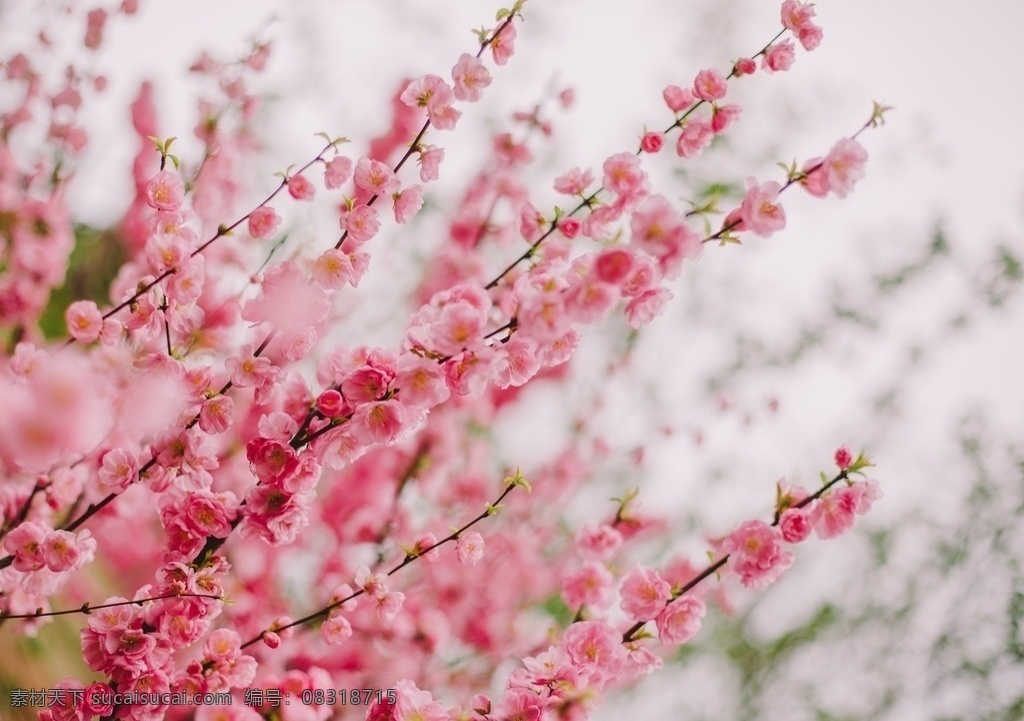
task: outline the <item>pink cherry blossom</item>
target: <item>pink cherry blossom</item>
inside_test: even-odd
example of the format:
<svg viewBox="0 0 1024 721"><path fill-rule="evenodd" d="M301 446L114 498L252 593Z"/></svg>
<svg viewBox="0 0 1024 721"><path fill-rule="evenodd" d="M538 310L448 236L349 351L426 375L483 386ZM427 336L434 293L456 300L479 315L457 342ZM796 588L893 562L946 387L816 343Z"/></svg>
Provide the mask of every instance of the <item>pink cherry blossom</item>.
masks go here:
<svg viewBox="0 0 1024 721"><path fill-rule="evenodd" d="M325 187L329 190L333 190L339 188L350 179L353 172L353 161L349 158L345 156L337 156L325 164L324 177Z"/></svg>
<svg viewBox="0 0 1024 721"><path fill-rule="evenodd" d="M380 443L387 443L397 438L405 426L408 416L406 409L397 399L363 404L354 411L351 422L351 432L356 439L365 444Z"/></svg>
<svg viewBox="0 0 1024 721"><path fill-rule="evenodd" d="M504 66L512 56L514 52L514 42L517 36L517 29L515 23L509 21L493 38L490 43L493 59L496 65L500 66Z"/></svg>
<svg viewBox="0 0 1024 721"><path fill-rule="evenodd" d="M703 70L698 73L694 82L693 92L696 97L709 102L719 100L725 96L727 91L727 82L725 77L720 74L717 70L711 69Z"/></svg>
<svg viewBox="0 0 1024 721"><path fill-rule="evenodd" d="M788 543L800 543L808 538L812 529L811 515L807 508L799 508L791 507L783 511L779 519L779 528L783 538Z"/></svg>
<svg viewBox="0 0 1024 721"><path fill-rule="evenodd" d="M314 280L325 289L336 290L347 284L356 287L369 266L369 256L365 253L357 251L348 253L332 248L323 253L315 262L312 272Z"/></svg>
<svg viewBox="0 0 1024 721"><path fill-rule="evenodd" d="M589 185L593 183L593 174L591 170L582 170L578 167L570 170L557 178L554 182L554 188L557 192L568 195L580 195L584 193Z"/></svg>
<svg viewBox="0 0 1024 721"><path fill-rule="evenodd" d="M399 187L399 182L390 168L378 161L362 156L357 163L354 172L354 178L356 186L365 191L374 195L389 195L397 191Z"/></svg>
<svg viewBox="0 0 1024 721"><path fill-rule="evenodd" d="M315 187L304 175L295 175L287 179L287 185L288 191L292 198L302 201L310 201L314 199L316 191Z"/></svg>
<svg viewBox="0 0 1024 721"><path fill-rule="evenodd" d="M782 42L774 44L768 48L763 57L762 62L762 67L768 72L784 71L789 70L795 59L795 50L791 41L787 40Z"/></svg>
<svg viewBox="0 0 1024 721"><path fill-rule="evenodd" d="M695 637L701 628L701 620L706 612L705 604L697 598L687 595L664 607L658 614L655 620L658 632L658 638L663 643L676 645L685 643Z"/></svg>
<svg viewBox="0 0 1024 721"><path fill-rule="evenodd" d="M454 84L454 95L458 100L475 102L481 99L483 89L490 85L492 81L491 75L480 60L468 54L463 53L460 57L458 62L453 68L452 73Z"/></svg>
<svg viewBox="0 0 1024 721"><path fill-rule="evenodd" d="M46 558L43 545L53 529L32 521L25 521L16 526L3 540L3 548L14 557L13 567L19 571L25 572L32 571L42 568L46 565Z"/></svg>
<svg viewBox="0 0 1024 721"><path fill-rule="evenodd" d="M688 121L683 127L677 140L676 149L678 156L685 158L693 158L702 153L710 144L714 136L714 131L711 122L704 118L696 118Z"/></svg>
<svg viewBox="0 0 1024 721"><path fill-rule="evenodd" d="M445 152L443 148L438 148L432 145L429 145L422 148L419 153L418 162L420 165L420 178L421 182L428 182L439 179L439 167L445 156Z"/></svg>
<svg viewBox="0 0 1024 721"><path fill-rule="evenodd" d="M757 66L756 62L752 59L748 58L740 58L734 65L734 70L737 77L753 74L756 70Z"/></svg>
<svg viewBox="0 0 1024 721"><path fill-rule="evenodd" d="M402 224L406 222L420 210L423 204L422 193L422 187L419 185L410 185L400 192L392 195L394 203L393 207L395 219L397 223Z"/></svg>
<svg viewBox="0 0 1024 721"><path fill-rule="evenodd" d="M153 208L165 211L176 211L181 205L184 198L184 186L180 178L176 174L166 170L161 170L146 183L146 195L148 204Z"/></svg>
<svg viewBox="0 0 1024 721"><path fill-rule="evenodd" d="M589 523L582 528L576 538L577 551L585 558L602 561L609 559L622 544L623 540L622 534L615 527L605 524L600 525Z"/></svg>
<svg viewBox="0 0 1024 721"><path fill-rule="evenodd" d="M80 342L89 343L99 339L103 324L103 318L95 302L81 299L70 304L65 311L65 318L69 334L73 338Z"/></svg>
<svg viewBox="0 0 1024 721"><path fill-rule="evenodd" d="M740 208L740 215L744 228L762 237L766 237L785 227L786 217L783 208L776 202L781 187L776 181L771 181L758 185L754 179L750 178L747 182L747 191Z"/></svg>
<svg viewBox="0 0 1024 721"><path fill-rule="evenodd" d="M604 177L602 182L605 189L618 195L634 195L644 191L646 184L646 177L640 166L640 162L634 153L621 153L609 157L603 164Z"/></svg>
<svg viewBox="0 0 1024 721"><path fill-rule="evenodd" d="M641 140L640 146L644 152L653 154L660 151L664 144L664 134L659 132L649 131L644 134Z"/></svg>
<svg viewBox="0 0 1024 721"><path fill-rule="evenodd" d="M671 586L654 570L645 567L637 563L624 576L620 585L620 591L622 598L621 605L622 609L632 621L648 620L656 616L663 608L671 596Z"/></svg>
<svg viewBox="0 0 1024 721"><path fill-rule="evenodd" d="M328 617L321 626L320 631L323 640L329 645L339 645L349 639L353 634L353 630L351 624L340 610L334 610Z"/></svg>
<svg viewBox="0 0 1024 721"><path fill-rule="evenodd" d="M559 232L568 239L572 239L578 236L582 228L582 224L578 219L571 217L566 217L559 220L558 225Z"/></svg>
<svg viewBox="0 0 1024 721"><path fill-rule="evenodd" d="M612 575L603 564L591 562L563 577L561 589L562 599L570 609L578 609L584 606L596 610L604 610L611 606L614 600L614 579Z"/></svg>
<svg viewBox="0 0 1024 721"><path fill-rule="evenodd" d="M113 449L103 454L98 473L98 477L101 483L108 491L112 491L126 488L136 480L139 466L135 456L122 449Z"/></svg>
<svg viewBox="0 0 1024 721"><path fill-rule="evenodd" d="M676 113L680 113L690 107L694 102L694 98L692 93L689 89L685 89L675 85L668 85L663 92L663 97L670 110Z"/></svg>
<svg viewBox="0 0 1024 721"><path fill-rule="evenodd" d="M815 504L811 517L814 529L819 538L826 539L832 539L848 531L853 527L859 498L859 494L845 485L832 490L819 498Z"/></svg>
<svg viewBox="0 0 1024 721"><path fill-rule="evenodd" d="M565 632L561 642L561 646L572 663L586 678L590 686L596 689L600 689L617 674L621 671L625 663L626 652L621 642L621 635L612 627L602 621L583 621L571 625Z"/></svg>
<svg viewBox="0 0 1024 721"><path fill-rule="evenodd" d="M843 139L836 143L822 162L822 169L830 189L838 198L845 198L852 190L854 184L865 176L864 166L867 160L867 151L854 139Z"/></svg>
<svg viewBox="0 0 1024 721"><path fill-rule="evenodd" d="M774 582L780 574L792 565L794 558L792 553L785 551L782 545L783 539L779 529L758 520L751 520L743 523L727 536L722 546L723 550L730 555L729 567L740 576L741 583L748 588L761 588Z"/></svg>
<svg viewBox="0 0 1024 721"><path fill-rule="evenodd" d="M342 227L348 234L348 239L358 247L375 236L380 229L380 223L376 208L366 205L361 205L342 215L341 220Z"/></svg>
<svg viewBox="0 0 1024 721"><path fill-rule="evenodd" d="M738 120L742 110L741 106L734 104L727 104L725 105L719 105L715 107L712 115L711 126L714 133L717 134L724 132L729 127Z"/></svg>
<svg viewBox="0 0 1024 721"><path fill-rule="evenodd" d="M248 221L248 230L250 235L255 239L263 240L268 239L277 232L281 222L281 219L273 208L269 206L258 206L250 215Z"/></svg>
<svg viewBox="0 0 1024 721"><path fill-rule="evenodd" d="M625 307L625 312L629 325L636 330L649 323L663 312L668 302L674 295L666 288L654 288L643 291L629 300Z"/></svg>
<svg viewBox="0 0 1024 721"><path fill-rule="evenodd" d="M476 565L483 556L484 548L484 540L480 533L475 531L470 531L461 535L457 541L456 548L459 563L463 565Z"/></svg>
<svg viewBox="0 0 1024 721"><path fill-rule="evenodd" d="M848 446L842 445L835 451L834 458L835 464L841 471L849 468L852 464L854 459L853 455Z"/></svg>
<svg viewBox="0 0 1024 721"><path fill-rule="evenodd" d="M199 425L202 430L211 434L223 433L228 430L232 422L234 401L230 396L220 395L206 400L200 408Z"/></svg>

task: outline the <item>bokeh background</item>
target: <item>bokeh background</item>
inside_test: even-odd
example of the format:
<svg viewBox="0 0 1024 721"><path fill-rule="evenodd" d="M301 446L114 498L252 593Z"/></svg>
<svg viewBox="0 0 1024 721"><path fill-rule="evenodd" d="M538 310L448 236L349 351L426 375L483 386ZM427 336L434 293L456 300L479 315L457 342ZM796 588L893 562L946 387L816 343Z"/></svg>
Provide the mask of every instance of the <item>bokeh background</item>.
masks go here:
<svg viewBox="0 0 1024 721"><path fill-rule="evenodd" d="M839 443L869 450L886 495L856 532L832 542L804 544L795 567L767 592L733 593L733 614L714 613L703 633L659 673L605 703L600 719L992 719L1024 719L1024 432L1024 238L1024 87L1016 72L1024 5L1015 1L821 0L816 7L826 40L785 74L758 74L731 85L729 99L745 106L741 122L705 157L683 164L669 152L651 166L662 193L682 203L718 183L728 208L746 177L779 178L777 163L821 155L869 118L872 99L895 107L884 127L861 136L870 157L867 176L845 201L786 194L787 229L772 237L725 248L711 247L677 279L670 311L635 336L619 324L588 332L568 385L531 387L520 416L504 419L502 455L527 469L550 458L585 415L587 431L609 444L594 503L636 485L645 508L665 513L677 527L674 545L650 549L652 559L682 548L696 551L743 518L767 516L777 478L812 486ZM138 15L109 23L103 49L82 61L81 26L57 3L1 0L0 45L5 55L28 45L42 26L55 42L50 70L56 77L68 61L86 62L109 78L109 89L82 112L91 141L70 194L76 221L101 230L123 216L131 197L130 163L137 149L126 108L143 80L153 81L162 136L178 135L181 154L197 153L195 96L210 89L186 70L203 48L224 58L243 54L255 36L274 43L268 70L252 88L267 98L255 124L263 150L249 159L239 208L248 208L277 183L272 174L317 152L319 131L350 137L356 150L388 127L390 99L406 76L447 73L457 55L474 47L469 29L491 23L498 5L475 0L311 0L301 3L243 0L143 2ZM457 131L434 137L448 149L440 181L429 186L426 208L414 224L382 233L365 289L374 302L351 307L344 330L367 343L397 343L422 255L444 240L450 210L512 112L546 102L555 134L530 141L537 161L528 171L536 205L555 202L550 180L573 165L596 167L611 153L634 148L641 129L669 124L660 89L755 52L776 33L779 2L760 0L632 0L529 0L512 59L479 103L468 107ZM313 238L336 234L330 207L288 216L290 235L281 253L303 256ZM565 86L575 89L575 103L566 111L546 99ZM13 640L0 629L0 657L13 658Z"/></svg>

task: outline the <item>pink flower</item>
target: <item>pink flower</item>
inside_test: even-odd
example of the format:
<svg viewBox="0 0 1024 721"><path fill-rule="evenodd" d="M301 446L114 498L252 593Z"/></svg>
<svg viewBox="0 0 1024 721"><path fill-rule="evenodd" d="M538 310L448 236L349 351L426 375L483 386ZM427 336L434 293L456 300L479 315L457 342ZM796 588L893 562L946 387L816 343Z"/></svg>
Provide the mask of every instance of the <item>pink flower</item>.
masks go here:
<svg viewBox="0 0 1024 721"><path fill-rule="evenodd" d="M626 651L621 642L621 634L605 622L598 621L583 621L571 625L565 632L560 645L572 663L587 679L589 685L599 690L622 670L625 662Z"/></svg>
<svg viewBox="0 0 1024 721"><path fill-rule="evenodd" d="M295 175L287 180L288 191L292 198L301 201L309 201L313 200L316 192L315 186L307 179L302 175Z"/></svg>
<svg viewBox="0 0 1024 721"><path fill-rule="evenodd" d="M603 164L604 175L603 180L603 186L608 190L618 195L634 195L644 191L646 183L646 177L640 166L640 162L635 154L626 152L617 154L610 157Z"/></svg>
<svg viewBox="0 0 1024 721"><path fill-rule="evenodd" d="M388 591L377 595L376 598L377 603L376 614L381 623L387 624L394 620L400 611L404 603L405 595L400 592L392 592Z"/></svg>
<svg viewBox="0 0 1024 721"><path fill-rule="evenodd" d="M662 609L655 620L658 631L658 638L662 643L678 645L687 642L696 636L701 627L701 619L706 613L705 604L699 599L692 596L683 596Z"/></svg>
<svg viewBox="0 0 1024 721"><path fill-rule="evenodd" d="M330 418L339 417L345 415L349 409L340 392L334 389L327 389L316 398L316 405L319 412Z"/></svg>
<svg viewBox="0 0 1024 721"><path fill-rule="evenodd" d="M757 66L755 60L748 58L740 58L734 65L734 71L737 77L753 74L756 70Z"/></svg>
<svg viewBox="0 0 1024 721"><path fill-rule="evenodd" d="M396 702L389 711L385 705L379 716L374 715L374 709L379 706L372 706L366 717L368 721L449 721L451 717L445 710L442 701L434 700L430 691L422 691L411 681L404 679L395 684Z"/></svg>
<svg viewBox="0 0 1024 721"><path fill-rule="evenodd" d="M815 531L819 538L826 539L834 538L848 531L853 527L859 499L859 493L846 486L842 486L833 490L819 498L814 507L812 514L812 521Z"/></svg>
<svg viewBox="0 0 1024 721"><path fill-rule="evenodd" d="M795 49L791 41L787 40L780 43L772 44L765 53L762 60L762 66L767 72L784 71L789 70L795 59Z"/></svg>
<svg viewBox="0 0 1024 721"><path fill-rule="evenodd" d="M694 82L694 95L702 100L710 102L721 99L726 95L727 89L727 80L717 70L711 69L699 71Z"/></svg>
<svg viewBox="0 0 1024 721"><path fill-rule="evenodd" d="M799 181L801 185L809 195L820 198L825 197L831 189L829 183L828 177L823 168L823 160L820 156L811 159L804 163L801 169L807 176Z"/></svg>
<svg viewBox="0 0 1024 721"><path fill-rule="evenodd" d="M268 358L253 356L253 349L251 345L247 345L238 356L231 356L225 363L226 368L230 371L232 384L238 387L260 386L272 373L272 364Z"/></svg>
<svg viewBox="0 0 1024 721"><path fill-rule="evenodd" d="M353 163L350 158L343 156L338 156L326 163L324 174L325 187L329 190L333 190L339 188L351 177L353 170Z"/></svg>
<svg viewBox="0 0 1024 721"><path fill-rule="evenodd" d="M805 49L810 51L816 48L822 39L822 30L812 21L816 14L813 5L795 0L785 0L781 9L781 17L783 25L794 33Z"/></svg>
<svg viewBox="0 0 1024 721"><path fill-rule="evenodd" d="M846 138L841 140L836 143L822 162L822 170L825 175L829 187L837 197L844 198L852 191L853 185L865 175L864 165L867 160L867 151L855 140Z"/></svg>
<svg viewBox="0 0 1024 721"><path fill-rule="evenodd" d="M475 531L470 531L460 535L456 543L456 548L458 560L460 564L474 566L482 558L485 544L481 534Z"/></svg>
<svg viewBox="0 0 1024 721"><path fill-rule="evenodd" d="M781 189L776 181L771 181L758 185L754 179L750 178L747 183L748 189L740 208L740 215L745 229L763 237L769 236L773 233L785 227L786 219L784 209L775 202Z"/></svg>
<svg viewBox="0 0 1024 721"><path fill-rule="evenodd" d="M184 187L179 177L175 174L166 170L162 170L146 183L146 191L147 201L150 206L158 210L174 211L179 208L184 198Z"/></svg>
<svg viewBox="0 0 1024 721"><path fill-rule="evenodd" d="M73 338L80 342L89 343L99 339L103 324L103 318L95 302L87 300L80 300L70 304L65 311L65 319L69 334Z"/></svg>
<svg viewBox="0 0 1024 721"><path fill-rule="evenodd" d="M638 563L626 573L621 582L620 591L622 597L621 608L631 620L636 621L647 620L656 616L663 608L671 596L671 586L655 570L644 567Z"/></svg>
<svg viewBox="0 0 1024 721"><path fill-rule="evenodd" d="M582 227L581 223L578 219L570 217L563 217L558 223L558 228L561 234L568 239L572 239L577 237Z"/></svg>
<svg viewBox="0 0 1024 721"><path fill-rule="evenodd" d="M403 429L407 419L407 410L398 400L392 399L384 401L362 404L354 413L350 422L352 435L363 444L387 443L397 438Z"/></svg>
<svg viewBox="0 0 1024 721"><path fill-rule="evenodd" d="M783 538L788 543L800 543L808 538L812 529L811 517L806 507L800 508L791 507L784 510L779 519L779 528Z"/></svg>
<svg viewBox="0 0 1024 721"><path fill-rule="evenodd" d="M445 382L445 375L436 362L426 360L412 354L403 354L399 361L394 383L399 390L403 403L416 408L429 408L437 405L449 397L450 392Z"/></svg>
<svg viewBox="0 0 1024 721"><path fill-rule="evenodd" d="M113 449L103 455L98 475L100 482L107 491L113 491L126 488L135 481L138 471L138 463L133 455L122 449Z"/></svg>
<svg viewBox="0 0 1024 721"><path fill-rule="evenodd" d="M548 222L544 217L531 203L527 202L521 207L519 215L519 230L522 237L529 242L532 243L539 239L547 228Z"/></svg>
<svg viewBox="0 0 1024 721"><path fill-rule="evenodd" d="M453 68L452 73L454 84L454 94L457 99L463 101L478 101L482 96L483 89L490 85L492 81L490 73L479 59L467 54L462 54L457 63Z"/></svg>
<svg viewBox="0 0 1024 721"><path fill-rule="evenodd" d="M379 232L380 226L376 209L367 205L361 205L344 214L341 219L343 228L348 234L348 238L357 247L371 239Z"/></svg>
<svg viewBox="0 0 1024 721"><path fill-rule="evenodd" d="M835 465L842 471L846 470L852 465L854 458L848 446L843 445L837 449L834 455Z"/></svg>
<svg viewBox="0 0 1024 721"><path fill-rule="evenodd" d="M500 66L504 66L514 53L514 41L517 36L517 30L514 22L508 21L493 38L490 43L493 59L496 65Z"/></svg>
<svg viewBox="0 0 1024 721"><path fill-rule="evenodd" d="M403 225L406 222L421 209L423 204L422 193L422 186L418 185L411 185L400 192L392 195L394 203L393 209L396 222Z"/></svg>
<svg viewBox="0 0 1024 721"><path fill-rule="evenodd" d="M226 395L221 395L205 400L200 409L199 420L199 426L204 432L212 434L224 433L230 426L233 418L233 401L231 397Z"/></svg>
<svg viewBox="0 0 1024 721"><path fill-rule="evenodd" d="M357 369L347 375L340 385L341 393L349 406L353 408L361 404L379 400L387 391L391 375L386 374L380 369L367 365Z"/></svg>
<svg viewBox="0 0 1024 721"><path fill-rule="evenodd" d="M782 572L789 568L793 562L793 555L782 548L783 539L780 530L758 520L751 520L743 523L725 538L722 549L730 555L729 565L740 577L742 584L749 588L759 588L774 582Z"/></svg>
<svg viewBox="0 0 1024 721"><path fill-rule="evenodd" d="M676 149L678 156L686 158L692 158L702 153L710 144L713 139L714 133L711 122L705 118L696 118L687 122L683 127L677 140Z"/></svg>
<svg viewBox="0 0 1024 721"><path fill-rule="evenodd" d="M667 288L654 288L642 292L629 300L624 309L629 324L632 328L637 329L650 323L653 319L661 314L673 294Z"/></svg>
<svg viewBox="0 0 1024 721"><path fill-rule="evenodd" d="M554 188L557 192L568 195L581 195L593 181L593 173L588 169L584 171L576 167L559 176L554 182Z"/></svg>
<svg viewBox="0 0 1024 721"><path fill-rule="evenodd" d="M497 359L494 380L498 388L518 387L524 385L540 371L540 361L537 355L537 344L535 340L524 335L518 333L500 347Z"/></svg>
<svg viewBox="0 0 1024 721"><path fill-rule="evenodd" d="M369 265L369 258L368 254L361 252L346 253L340 250L332 248L323 253L315 262L312 272L313 278L321 287L331 290L336 290L343 287L346 283L356 287Z"/></svg>
<svg viewBox="0 0 1024 721"><path fill-rule="evenodd" d="M877 482L873 480L868 480L863 482L855 483L850 487L850 491L854 495L857 515L864 515L870 510L876 500L882 497L883 493Z"/></svg>
<svg viewBox="0 0 1024 721"><path fill-rule="evenodd" d="M44 549L44 544L52 529L41 524L31 521L25 521L16 526L3 540L4 549L14 558L13 566L17 571L28 572L43 568L46 564Z"/></svg>
<svg viewBox="0 0 1024 721"><path fill-rule="evenodd" d="M423 148L419 153L418 162L420 165L420 180L423 182L428 182L439 179L439 167L445 156L444 149L430 145Z"/></svg>
<svg viewBox="0 0 1024 721"><path fill-rule="evenodd" d="M353 635L353 630L350 623L339 609L332 611L325 622L321 625L320 632L324 642L330 645L339 645L348 639Z"/></svg>
<svg viewBox="0 0 1024 721"><path fill-rule="evenodd" d="M590 522L584 526L576 538L577 551L585 558L602 561L610 558L621 545L623 541L621 533L615 528L606 524L597 525Z"/></svg>
<svg viewBox="0 0 1024 721"><path fill-rule="evenodd" d="M412 107L425 108L431 123L438 129L453 129L462 112L452 107L455 97L452 90L443 79L435 75L428 75L410 82L400 97L403 103Z"/></svg>
<svg viewBox="0 0 1024 721"><path fill-rule="evenodd" d="M246 444L246 456L254 473L262 483L270 485L278 485L284 479L291 475L298 469L299 463L295 450L283 442L258 436Z"/></svg>
<svg viewBox="0 0 1024 721"><path fill-rule="evenodd" d="M263 240L270 238L276 233L281 223L281 219L273 208L269 206L261 206L253 210L248 219L248 229L249 233L254 239Z"/></svg>
<svg viewBox="0 0 1024 721"><path fill-rule="evenodd" d="M716 106L712 115L711 125L713 132L717 134L723 132L739 118L742 108L736 104L729 104L725 105Z"/></svg>
<svg viewBox="0 0 1024 721"><path fill-rule="evenodd" d="M389 195L397 191L399 187L399 181L389 167L378 161L362 156L357 163L354 172L354 180L357 187L374 195Z"/></svg>
<svg viewBox="0 0 1024 721"><path fill-rule="evenodd" d="M675 85L668 85L663 92L663 98L668 106L673 112L678 113L690 107L694 101L694 97L689 89L685 89Z"/></svg>
<svg viewBox="0 0 1024 721"><path fill-rule="evenodd" d="M645 133L641 140L640 146L644 152L653 154L659 152L663 146L664 142L664 135L659 132L651 131L646 133Z"/></svg>
<svg viewBox="0 0 1024 721"><path fill-rule="evenodd" d="M597 610L603 610L609 607L614 599L614 578L603 564L591 562L586 564L581 568L565 576L562 581L561 590L562 599L570 609L578 609L584 606Z"/></svg>

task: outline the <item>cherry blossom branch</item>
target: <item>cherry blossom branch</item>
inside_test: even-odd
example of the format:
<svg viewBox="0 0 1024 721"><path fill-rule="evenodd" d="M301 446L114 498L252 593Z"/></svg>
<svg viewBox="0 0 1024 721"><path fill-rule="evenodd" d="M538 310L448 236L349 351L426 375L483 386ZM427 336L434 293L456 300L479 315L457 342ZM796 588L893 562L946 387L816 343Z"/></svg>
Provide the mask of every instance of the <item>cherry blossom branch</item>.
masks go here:
<svg viewBox="0 0 1024 721"><path fill-rule="evenodd" d="M779 189L778 194L782 193L795 184L805 180L808 176L822 168L824 164L824 159L810 166L804 170L796 170L795 165L788 169L788 179ZM867 121L854 133L850 136L850 140L855 140L868 129L880 125L883 121L883 113L892 108L883 106L875 102L871 118ZM701 240L702 244L726 238L729 231L736 228L743 223L738 219L726 224L717 232Z"/></svg>
<svg viewBox="0 0 1024 721"><path fill-rule="evenodd" d="M800 501L787 507L797 509L805 507L819 498L834 486L843 481L848 480L851 473L857 473L860 469L872 465L868 459L861 455L853 465L841 471L814 493ZM711 576L715 574L727 564L732 555L727 553L713 562L697 575L680 588L665 604L667 606L680 598ZM627 643L633 640L648 621L637 621L623 634L622 642ZM781 515L777 508L773 520L769 525L774 528L780 523Z"/></svg>
<svg viewBox="0 0 1024 721"><path fill-rule="evenodd" d="M431 119L428 117L404 154L392 169L396 175L412 155L420 150L420 142L431 125ZM518 8L504 19L489 36L482 40L475 56L478 60L485 51L505 29L508 25L512 24L518 13ZM347 228L333 247L339 250L349 234ZM366 203L367 207L372 206L380 198L380 194L373 194Z"/></svg>
<svg viewBox="0 0 1024 721"><path fill-rule="evenodd" d="M289 177L284 177L272 192L250 211L229 225L220 225L215 234L189 254L189 258L193 258L201 253L213 243L220 238L228 235L243 223L247 221L254 212L270 203L279 193L287 187ZM176 273L177 269L171 268L163 272L150 282L138 284L135 292L125 300L113 308L101 315L102 319L107 319L136 302L147 292L169 277ZM325 153L335 146L335 142L328 142L314 158L303 165L293 175L300 175L315 164L322 161ZM67 347L76 342L76 338L70 337L61 347Z"/></svg>
<svg viewBox="0 0 1024 721"><path fill-rule="evenodd" d="M0 622L13 619L30 619L68 615L81 613L87 615L97 610L116 607L134 605L143 605L144 603L173 598L182 598L186 597L224 600L224 596L211 594L185 593L169 593L162 595L132 600L93 605L87 602L78 608L47 612L43 612L41 608L32 613L18 614L0 613Z"/></svg>
<svg viewBox="0 0 1024 721"><path fill-rule="evenodd" d="M408 552L402 561L386 572L385 576L390 577L426 554L444 545L457 540L465 532L483 520L496 514L503 500L518 486L522 486L529 492L530 486L517 469L516 475L504 479L505 488L493 503L487 505L484 511L442 539L427 547ZM272 627L242 644L239 648L244 649L261 641L267 633L278 633L285 630L307 624L320 618L325 617L333 610L352 600L364 595L366 591L360 588L343 598L286 625Z"/></svg>
<svg viewBox="0 0 1024 721"><path fill-rule="evenodd" d="M486 291L495 288L499 282L520 264L531 258L546 238L550 236L557 228L557 221L552 221L550 227L518 257L485 286ZM592 207L598 197L604 190L603 185L588 196L584 197L578 205L563 217L571 217L585 208ZM689 116L708 101L699 99L681 115L663 132L667 133L676 128L681 126ZM787 30L783 28L760 50L750 59L755 59L765 53ZM735 63L725 80L730 80L738 75L738 67ZM638 156L643 152L643 147L638 147L634 154Z"/></svg>

